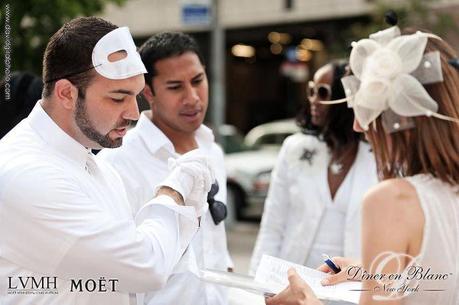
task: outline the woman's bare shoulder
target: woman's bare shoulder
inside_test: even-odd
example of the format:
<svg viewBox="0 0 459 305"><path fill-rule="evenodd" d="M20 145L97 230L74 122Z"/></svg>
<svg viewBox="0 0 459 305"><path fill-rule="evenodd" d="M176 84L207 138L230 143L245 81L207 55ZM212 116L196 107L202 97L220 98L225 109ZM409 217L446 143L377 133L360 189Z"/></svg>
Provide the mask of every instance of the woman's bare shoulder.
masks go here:
<svg viewBox="0 0 459 305"><path fill-rule="evenodd" d="M414 205L419 205L419 201L415 187L411 183L404 179L398 178L390 179L381 182L371 188L364 197L364 202L365 208L389 209L397 211L401 211Z"/></svg>
<svg viewBox="0 0 459 305"><path fill-rule="evenodd" d="M411 183L404 179L397 178L383 181L370 189L364 197L363 202L363 217L367 219L366 224L372 223L372 226L382 227L388 230L394 230L402 233L401 229L409 235L416 231L417 232L424 222L424 216L415 187Z"/></svg>

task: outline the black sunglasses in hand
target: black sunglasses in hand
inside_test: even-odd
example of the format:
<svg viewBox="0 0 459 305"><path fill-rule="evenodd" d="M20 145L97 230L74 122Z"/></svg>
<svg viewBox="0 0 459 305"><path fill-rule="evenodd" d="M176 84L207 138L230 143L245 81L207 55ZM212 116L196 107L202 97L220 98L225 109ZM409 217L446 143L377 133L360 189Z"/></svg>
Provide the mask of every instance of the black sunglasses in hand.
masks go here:
<svg viewBox="0 0 459 305"><path fill-rule="evenodd" d="M218 192L219 190L219 186L217 181L215 181L212 185L210 190L207 196L207 201L209 205L209 207L210 213L215 224L216 225L217 225L227 217L227 208L225 204L223 202L215 200L215 196Z"/></svg>

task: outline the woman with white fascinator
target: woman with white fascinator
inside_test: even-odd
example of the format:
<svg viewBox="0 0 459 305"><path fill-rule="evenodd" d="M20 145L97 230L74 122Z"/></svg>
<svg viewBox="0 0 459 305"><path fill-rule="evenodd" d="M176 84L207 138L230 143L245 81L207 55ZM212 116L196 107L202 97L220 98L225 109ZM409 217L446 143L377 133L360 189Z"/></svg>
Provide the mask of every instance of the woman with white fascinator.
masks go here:
<svg viewBox="0 0 459 305"><path fill-rule="evenodd" d="M459 182L459 71L448 62L457 57L450 46L438 36L423 32L401 35L399 28L394 26L354 43L350 58L350 66L354 75L343 79L346 95L345 99L328 103L347 102L355 114L354 130L363 132L373 147L380 175L384 180L368 192L364 198L362 215L362 263L353 263L346 259L334 259L342 271L329 277L329 284L347 280L360 280L363 285L359 304L394 305L398 304L429 305L435 304L448 305L459 304ZM289 273L289 286L276 296L266 299L267 305L290 304L322 305L308 285L291 269Z"/></svg>

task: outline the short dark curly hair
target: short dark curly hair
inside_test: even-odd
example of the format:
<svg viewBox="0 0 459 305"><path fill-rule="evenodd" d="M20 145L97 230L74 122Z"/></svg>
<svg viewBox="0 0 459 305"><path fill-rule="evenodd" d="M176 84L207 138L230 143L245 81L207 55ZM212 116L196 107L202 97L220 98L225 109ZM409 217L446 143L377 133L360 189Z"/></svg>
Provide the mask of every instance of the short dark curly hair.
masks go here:
<svg viewBox="0 0 459 305"><path fill-rule="evenodd" d="M113 30L119 28L115 25L98 17L79 17L66 23L50 38L45 51L43 61L43 81L44 85L43 92L43 98L49 97L53 91L56 81L60 79L67 79L75 85L78 89L80 94L84 94L87 87L95 74L92 68L92 51L97 42L105 35Z"/></svg>
<svg viewBox="0 0 459 305"><path fill-rule="evenodd" d="M338 147L346 145L352 142L357 142L361 139L361 135L353 130L354 113L352 109L348 107L346 103L337 104L330 107L327 115L325 124L323 127L319 127L312 124L309 102L304 104L297 116L297 123L302 129L304 133L315 135L324 140L329 148L334 149ZM333 71L333 78L331 86L331 100L337 100L345 97L344 89L340 79L348 73L348 62L344 60L335 60L330 63Z"/></svg>
<svg viewBox="0 0 459 305"><path fill-rule="evenodd" d="M155 64L160 60L181 55L187 52L195 53L198 57L202 65L204 65L204 60L198 45L194 38L187 34L180 32L164 32L153 35L140 47L139 52L142 60L148 72L145 76L146 85L147 83L151 88L152 80L157 74L155 68Z"/></svg>

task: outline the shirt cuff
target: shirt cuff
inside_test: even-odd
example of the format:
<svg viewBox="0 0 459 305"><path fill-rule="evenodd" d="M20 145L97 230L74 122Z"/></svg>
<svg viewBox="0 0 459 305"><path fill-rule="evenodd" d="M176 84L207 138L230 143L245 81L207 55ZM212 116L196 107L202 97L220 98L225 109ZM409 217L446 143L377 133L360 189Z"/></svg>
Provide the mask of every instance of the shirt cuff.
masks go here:
<svg viewBox="0 0 459 305"><path fill-rule="evenodd" d="M166 195L161 195L154 198L145 204L138 212L135 217L137 224L138 220L137 219L143 214L145 209L149 207L162 206L167 208L182 216L183 216L191 221L198 223L197 219L197 215L194 207L190 206L185 206L177 204L172 198Z"/></svg>

